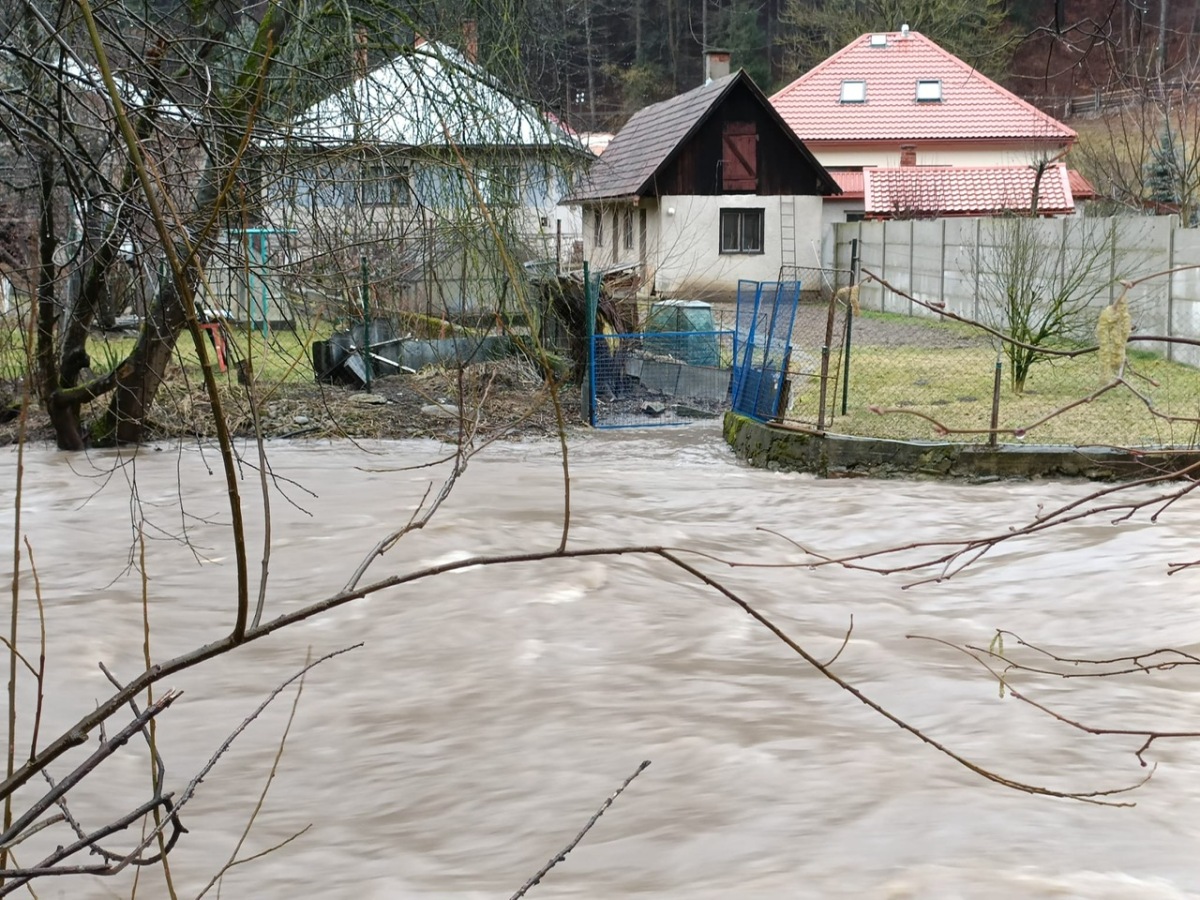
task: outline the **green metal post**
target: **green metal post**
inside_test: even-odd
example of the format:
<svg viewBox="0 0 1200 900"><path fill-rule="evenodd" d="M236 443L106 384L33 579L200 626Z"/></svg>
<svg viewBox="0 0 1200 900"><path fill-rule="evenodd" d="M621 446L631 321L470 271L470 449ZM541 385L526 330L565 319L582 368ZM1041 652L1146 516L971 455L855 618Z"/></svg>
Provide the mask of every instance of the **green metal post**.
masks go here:
<svg viewBox="0 0 1200 900"><path fill-rule="evenodd" d="M372 378L371 342L371 328L369 302L369 275L367 258L364 254L360 259L361 271L361 298L363 314L364 331L363 346L363 356L365 372L365 388L370 393Z"/></svg>
<svg viewBox="0 0 1200 900"><path fill-rule="evenodd" d="M269 332L269 319L268 308L269 302L267 288L267 248L268 236L267 231L264 229L259 231L259 256L260 306L262 317L262 335L265 345Z"/></svg>

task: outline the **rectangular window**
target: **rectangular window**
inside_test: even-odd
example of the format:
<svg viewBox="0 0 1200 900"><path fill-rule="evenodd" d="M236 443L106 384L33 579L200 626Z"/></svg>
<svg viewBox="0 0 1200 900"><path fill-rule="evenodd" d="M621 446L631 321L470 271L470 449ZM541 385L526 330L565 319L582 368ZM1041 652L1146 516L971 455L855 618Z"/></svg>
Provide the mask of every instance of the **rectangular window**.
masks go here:
<svg viewBox="0 0 1200 900"><path fill-rule="evenodd" d="M362 178L357 191L359 202L365 206L403 206L409 204L409 187L407 170L387 164L369 164L364 166Z"/></svg>
<svg viewBox="0 0 1200 900"><path fill-rule="evenodd" d="M764 209L720 209L720 254L760 254L764 252L764 225L765 213Z"/></svg>
<svg viewBox="0 0 1200 900"><path fill-rule="evenodd" d="M866 84L864 80L843 80L841 86L840 103L865 103Z"/></svg>
<svg viewBox="0 0 1200 900"><path fill-rule="evenodd" d="M917 102L938 102L942 100L942 84L940 80L930 79L930 80L917 80L916 97Z"/></svg>
<svg viewBox="0 0 1200 900"><path fill-rule="evenodd" d="M623 214L622 225L624 249L628 250L632 250L634 246L633 213L631 209L624 209Z"/></svg>
<svg viewBox="0 0 1200 900"><path fill-rule="evenodd" d="M482 177L478 178L480 188L485 200L489 205L509 208L518 206L521 198L521 170L519 166L511 165L502 165L493 167L481 173Z"/></svg>
<svg viewBox="0 0 1200 900"><path fill-rule="evenodd" d="M603 218L601 210L597 209L593 211L593 230L594 244L598 247L604 245Z"/></svg>
<svg viewBox="0 0 1200 900"><path fill-rule="evenodd" d="M887 47L887 35L884 33L873 33L870 38L870 47Z"/></svg>

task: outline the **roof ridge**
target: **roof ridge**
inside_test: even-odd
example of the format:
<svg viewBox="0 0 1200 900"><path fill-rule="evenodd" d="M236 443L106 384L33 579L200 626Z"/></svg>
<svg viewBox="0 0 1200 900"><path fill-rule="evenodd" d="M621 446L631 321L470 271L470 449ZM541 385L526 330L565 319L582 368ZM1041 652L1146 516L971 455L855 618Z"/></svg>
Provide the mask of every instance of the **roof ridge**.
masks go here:
<svg viewBox="0 0 1200 900"><path fill-rule="evenodd" d="M845 45L844 47L827 57L815 66L803 73L787 85L768 97L773 106L777 99L811 77L814 77L841 57L857 47L858 42L872 34L868 32L861 35Z"/></svg>
<svg viewBox="0 0 1200 900"><path fill-rule="evenodd" d="M1074 139L1078 134L1068 126L1037 108L984 74L980 70L919 32L910 31L907 39L917 38L942 56L949 62L967 71L970 75L979 79L995 91L1015 101L1054 128L1067 133Z"/></svg>
<svg viewBox="0 0 1200 900"><path fill-rule="evenodd" d="M867 46L873 35L884 34L888 39L887 47L898 47L907 42L919 44L923 50L932 52L940 61L974 81L978 88L991 95L995 102L1006 104L1031 117L1029 139L1064 139L1073 142L1078 136L1075 130L1044 112L982 73L978 68L947 50L932 39L919 32L911 31L905 32L865 32L771 95L770 102L775 106L795 104L803 107L803 99L792 99L802 87L817 79L848 56L874 49ZM805 141L826 139L807 135Z"/></svg>

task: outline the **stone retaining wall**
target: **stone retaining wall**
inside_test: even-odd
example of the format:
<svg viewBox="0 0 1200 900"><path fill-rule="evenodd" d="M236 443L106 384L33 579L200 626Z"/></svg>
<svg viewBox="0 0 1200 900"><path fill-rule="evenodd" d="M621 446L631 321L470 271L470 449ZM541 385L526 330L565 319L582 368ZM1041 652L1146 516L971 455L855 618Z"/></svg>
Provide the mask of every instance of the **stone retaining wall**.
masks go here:
<svg viewBox="0 0 1200 900"><path fill-rule="evenodd" d="M992 448L976 444L900 441L798 431L767 425L729 411L724 418L724 436L738 457L761 469L808 472L823 477L926 477L992 481L1000 478L1122 480L1140 478L1162 471L1178 471L1190 465L1200 466L1200 451L1138 451L1107 448L1084 448L1008 445Z"/></svg>

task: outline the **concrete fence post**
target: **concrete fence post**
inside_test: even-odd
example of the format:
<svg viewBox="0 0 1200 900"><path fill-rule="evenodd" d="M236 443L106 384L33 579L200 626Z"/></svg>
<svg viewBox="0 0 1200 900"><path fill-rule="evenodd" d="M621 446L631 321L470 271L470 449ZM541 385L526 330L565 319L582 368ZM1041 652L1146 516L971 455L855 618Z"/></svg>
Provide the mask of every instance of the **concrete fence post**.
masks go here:
<svg viewBox="0 0 1200 900"><path fill-rule="evenodd" d="M880 278L886 280L887 276L886 262L887 260L887 246L888 220L884 219L882 223L881 251L880 264ZM886 312L886 291L880 286L880 312Z"/></svg>
<svg viewBox="0 0 1200 900"><path fill-rule="evenodd" d="M1168 273L1166 291L1166 322L1165 334L1169 337L1174 337L1174 275ZM1175 268L1175 248L1176 222L1173 218L1169 218L1167 223L1168 233L1167 270ZM1173 360L1175 355L1173 343L1167 342L1167 360Z"/></svg>

